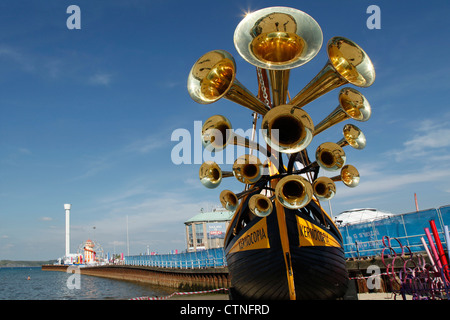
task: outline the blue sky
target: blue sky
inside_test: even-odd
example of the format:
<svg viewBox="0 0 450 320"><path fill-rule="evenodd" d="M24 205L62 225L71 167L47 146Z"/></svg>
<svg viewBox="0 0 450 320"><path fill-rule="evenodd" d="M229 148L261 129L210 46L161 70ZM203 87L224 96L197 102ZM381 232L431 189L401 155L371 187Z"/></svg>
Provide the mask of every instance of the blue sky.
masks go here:
<svg viewBox="0 0 450 320"><path fill-rule="evenodd" d="M356 42L369 54L376 68L377 78L371 87L360 90L372 105L372 118L366 123L351 122L362 129L369 141L366 149L359 151L346 146L347 162L356 166L361 173L361 184L352 190L338 183L337 194L331 203L334 215L347 209L370 207L395 213L414 212L414 193L417 193L419 208L424 209L450 204L450 66L448 62L450 27L448 20L450 5L445 1L366 1L354 0L332 1L140 1L96 1L74 0L21 1L3 0L0 8L0 259L52 259L64 255L64 203L71 203L71 252L88 237L97 240L106 251L126 252L126 216L129 222L130 254L137 254L148 249L163 253L173 249L185 250L185 231L183 222L203 209L219 205L218 196L224 187L237 192L242 190L240 183L229 178L218 189L210 190L203 187L198 180L199 164L173 164L170 153L177 142L171 140L172 131L181 128L193 133L194 121L203 121L215 113L227 116L235 128L249 129L251 124L251 111L225 100L209 105L200 105L191 100L186 89L187 76L193 64L202 54L215 49L226 49L236 58L237 78L254 93L257 87L255 68L239 57L233 43L234 30L246 12L276 5L294 7L311 15L322 27L324 44L319 54L307 64L291 71L290 92L294 96L326 63L325 43L333 36L344 36ZM337 89L304 107L317 123L337 106ZM312 155L317 145L326 141L337 142L341 137L342 123L317 136L308 149ZM66 25L68 5L77 4L81 10L81 30L69 30ZM367 7L374 4L381 8L381 30L367 29ZM224 170L230 170L231 165L223 165Z"/></svg>

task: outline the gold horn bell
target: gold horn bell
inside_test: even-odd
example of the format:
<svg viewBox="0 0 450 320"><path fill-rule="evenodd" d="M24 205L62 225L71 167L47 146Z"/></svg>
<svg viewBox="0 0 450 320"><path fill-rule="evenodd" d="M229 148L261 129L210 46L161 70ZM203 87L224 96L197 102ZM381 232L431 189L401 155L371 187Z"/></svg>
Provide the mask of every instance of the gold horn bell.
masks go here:
<svg viewBox="0 0 450 320"><path fill-rule="evenodd" d="M248 204L250 211L254 214L259 217L265 217L269 215L273 211L273 207L272 200L266 196L262 194L254 194L250 199Z"/></svg>
<svg viewBox="0 0 450 320"><path fill-rule="evenodd" d="M348 187L355 187L359 185L360 177L358 170L352 165L346 165L341 169L341 173L340 176L337 176L330 178L334 181L341 181Z"/></svg>
<svg viewBox="0 0 450 320"><path fill-rule="evenodd" d="M332 179L323 176L318 178L314 181L312 186L313 188L314 195L320 200L330 200L335 196L336 192L336 188L335 184Z"/></svg>
<svg viewBox="0 0 450 320"><path fill-rule="evenodd" d="M303 177L296 175L290 175L282 178L277 184L275 190L275 194L278 201L285 207L291 209L297 209L302 208L308 204L312 200L313 191L311 183Z"/></svg>
<svg viewBox="0 0 450 320"><path fill-rule="evenodd" d="M264 154L267 154L267 150L263 147L256 143L233 132L231 122L225 116L219 115L213 115L205 121L202 127L201 138L203 147L208 150L213 151L211 150L219 151L225 148L229 144L240 146L253 149L258 150Z"/></svg>
<svg viewBox="0 0 450 320"><path fill-rule="evenodd" d="M216 163L212 161L206 161L200 166L199 173L199 177L202 184L206 187L211 189L219 186L221 182L223 177L229 177L233 176L233 172L223 171L221 170L220 166Z"/></svg>
<svg viewBox="0 0 450 320"><path fill-rule="evenodd" d="M223 171L218 164L213 161L206 161L200 166L199 173L199 179L204 186L211 189L215 188L219 186L223 178L234 176L239 181L245 184L254 184L263 176L263 165L257 157L252 155L244 155L237 158L233 165L232 172L228 171Z"/></svg>
<svg viewBox="0 0 450 320"><path fill-rule="evenodd" d="M233 173L236 178L241 182L247 184L253 184L257 182L261 178L263 174L263 165L257 156L251 155L246 154L241 156L236 159L233 165Z"/></svg>
<svg viewBox="0 0 450 320"><path fill-rule="evenodd" d="M314 194L319 200L329 200L333 198L336 194L336 190L335 181L341 181L348 187L352 188L358 186L360 180L360 176L358 170L352 165L344 165L341 170L341 174L337 176L331 178L322 176L318 178L314 181L312 185Z"/></svg>
<svg viewBox="0 0 450 320"><path fill-rule="evenodd" d="M375 77L375 69L369 57L362 48L352 41L343 37L333 37L327 44L328 61L321 71L293 98L290 100L289 104L302 107L326 93L345 84L351 84L360 87L368 87L373 84Z"/></svg>
<svg viewBox="0 0 450 320"><path fill-rule="evenodd" d="M296 9L285 7L271 7L255 11L245 16L235 29L234 38L234 43L237 51L247 62L261 69L268 69L272 89L273 105L277 106L286 103L288 82L289 82L289 70L300 66L306 63L316 56L322 46L323 38L322 31L318 23L306 13Z"/></svg>
<svg viewBox="0 0 450 320"><path fill-rule="evenodd" d="M367 141L366 143L366 138L363 132L356 126L352 124L346 124L343 128L343 133L344 137L339 141L337 143L341 148L345 146L349 145L354 148L360 150L365 148Z"/></svg>
<svg viewBox="0 0 450 320"><path fill-rule="evenodd" d="M209 104L215 102L220 99L224 98L244 106L257 113L264 114L270 109L242 85L236 78L236 64L234 59L231 54L223 50L213 50L201 56L193 66L189 74L187 86L189 94L193 100L201 104Z"/></svg>
<svg viewBox="0 0 450 320"><path fill-rule="evenodd" d="M346 154L340 146L335 143L329 142L325 142L318 146L316 150L316 161L319 166L325 170L329 171L333 171L341 169L345 165L346 159Z"/></svg>
<svg viewBox="0 0 450 320"><path fill-rule="evenodd" d="M261 189L258 187L254 187L237 194L229 190L225 190L221 191L219 198L221 203L224 208L230 211L235 211L238 205L239 199L249 194L257 191Z"/></svg>
<svg viewBox="0 0 450 320"><path fill-rule="evenodd" d="M261 126L264 139L271 148L283 153L293 153L298 152L304 149L309 145L313 138L314 125L309 115L302 109L288 105L280 105L270 110L263 118Z"/></svg>
<svg viewBox="0 0 450 320"><path fill-rule="evenodd" d="M362 122L366 121L370 118L371 114L371 107L369 103L365 97L358 91L352 88L342 88L339 94L339 105L325 118L318 124L314 128L314 135L318 134L332 126L338 123L351 118L351 119Z"/></svg>

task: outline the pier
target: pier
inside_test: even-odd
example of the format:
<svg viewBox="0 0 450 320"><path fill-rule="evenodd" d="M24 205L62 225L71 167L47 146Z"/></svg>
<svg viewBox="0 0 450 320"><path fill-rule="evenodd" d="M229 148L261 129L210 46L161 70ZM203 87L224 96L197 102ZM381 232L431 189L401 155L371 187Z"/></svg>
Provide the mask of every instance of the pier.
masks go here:
<svg viewBox="0 0 450 320"><path fill-rule="evenodd" d="M121 265L107 265L103 266L87 266L78 268L81 274L86 275L115 279L148 283L156 285L170 287L179 290L204 290L222 288L229 288L231 285L231 280L227 267L195 268L188 269L144 266ZM380 257L375 258L357 259L352 259L347 261L347 269L349 273L349 278L355 287L355 293L367 293L373 291L368 288L367 283L368 276L372 276L371 267L375 266L379 268L379 274L381 285L375 292L392 292L390 291L397 288L391 288L386 269ZM59 271L66 272L69 265L43 265L41 270L48 271ZM399 259L394 261L394 270L397 272L403 268L404 262ZM390 258L383 261L387 264L391 264L394 259Z"/></svg>
<svg viewBox="0 0 450 320"><path fill-rule="evenodd" d="M182 269L145 266L116 265L99 266L78 267L80 274L114 279L143 282L161 286L171 287L180 290L195 290L206 289L227 288L231 285L227 267L206 268L196 269ZM41 270L48 271L61 271L66 272L69 266L65 265L43 265Z"/></svg>
<svg viewBox="0 0 450 320"><path fill-rule="evenodd" d="M450 297L450 290L447 259L448 251L447 225L450 221L450 206L445 206L438 209L431 209L399 215L382 219L354 224L339 228L345 237L344 246L347 258L346 265L349 281L348 300L360 293L408 292L423 297ZM215 248L193 252L187 252L174 254L126 256L119 264L93 265L83 265L77 268L81 274L116 279L149 283L154 285L170 287L180 291L205 290L225 288L231 288L231 276L228 271L224 248ZM429 251L423 237L427 235L427 228L435 225L434 220L439 228L435 228L435 242L429 235L428 240L434 247L434 242L446 245L447 251L442 250L440 256L434 255L431 262ZM66 272L69 265L43 265L41 270ZM434 262L443 259L442 267L437 268ZM390 234L393 238L386 238L383 234ZM351 243L350 239L359 239Z"/></svg>

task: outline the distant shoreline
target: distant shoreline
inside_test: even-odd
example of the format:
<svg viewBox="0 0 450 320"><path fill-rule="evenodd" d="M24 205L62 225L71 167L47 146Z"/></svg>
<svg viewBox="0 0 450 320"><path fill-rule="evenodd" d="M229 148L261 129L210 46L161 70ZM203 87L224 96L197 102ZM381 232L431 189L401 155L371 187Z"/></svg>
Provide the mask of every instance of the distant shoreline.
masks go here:
<svg viewBox="0 0 450 320"><path fill-rule="evenodd" d="M37 261L31 260L32 261L13 260L0 260L0 268L20 267L40 267L44 264L52 264L57 261L55 260Z"/></svg>

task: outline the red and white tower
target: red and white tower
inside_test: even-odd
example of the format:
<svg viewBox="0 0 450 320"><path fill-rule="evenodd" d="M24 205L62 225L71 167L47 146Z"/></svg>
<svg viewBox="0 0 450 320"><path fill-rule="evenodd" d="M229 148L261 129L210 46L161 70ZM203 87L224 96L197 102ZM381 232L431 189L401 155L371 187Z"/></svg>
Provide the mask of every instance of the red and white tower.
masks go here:
<svg viewBox="0 0 450 320"><path fill-rule="evenodd" d="M85 264L94 263L95 261L95 257L94 244L91 240L87 240L84 247L84 258Z"/></svg>

